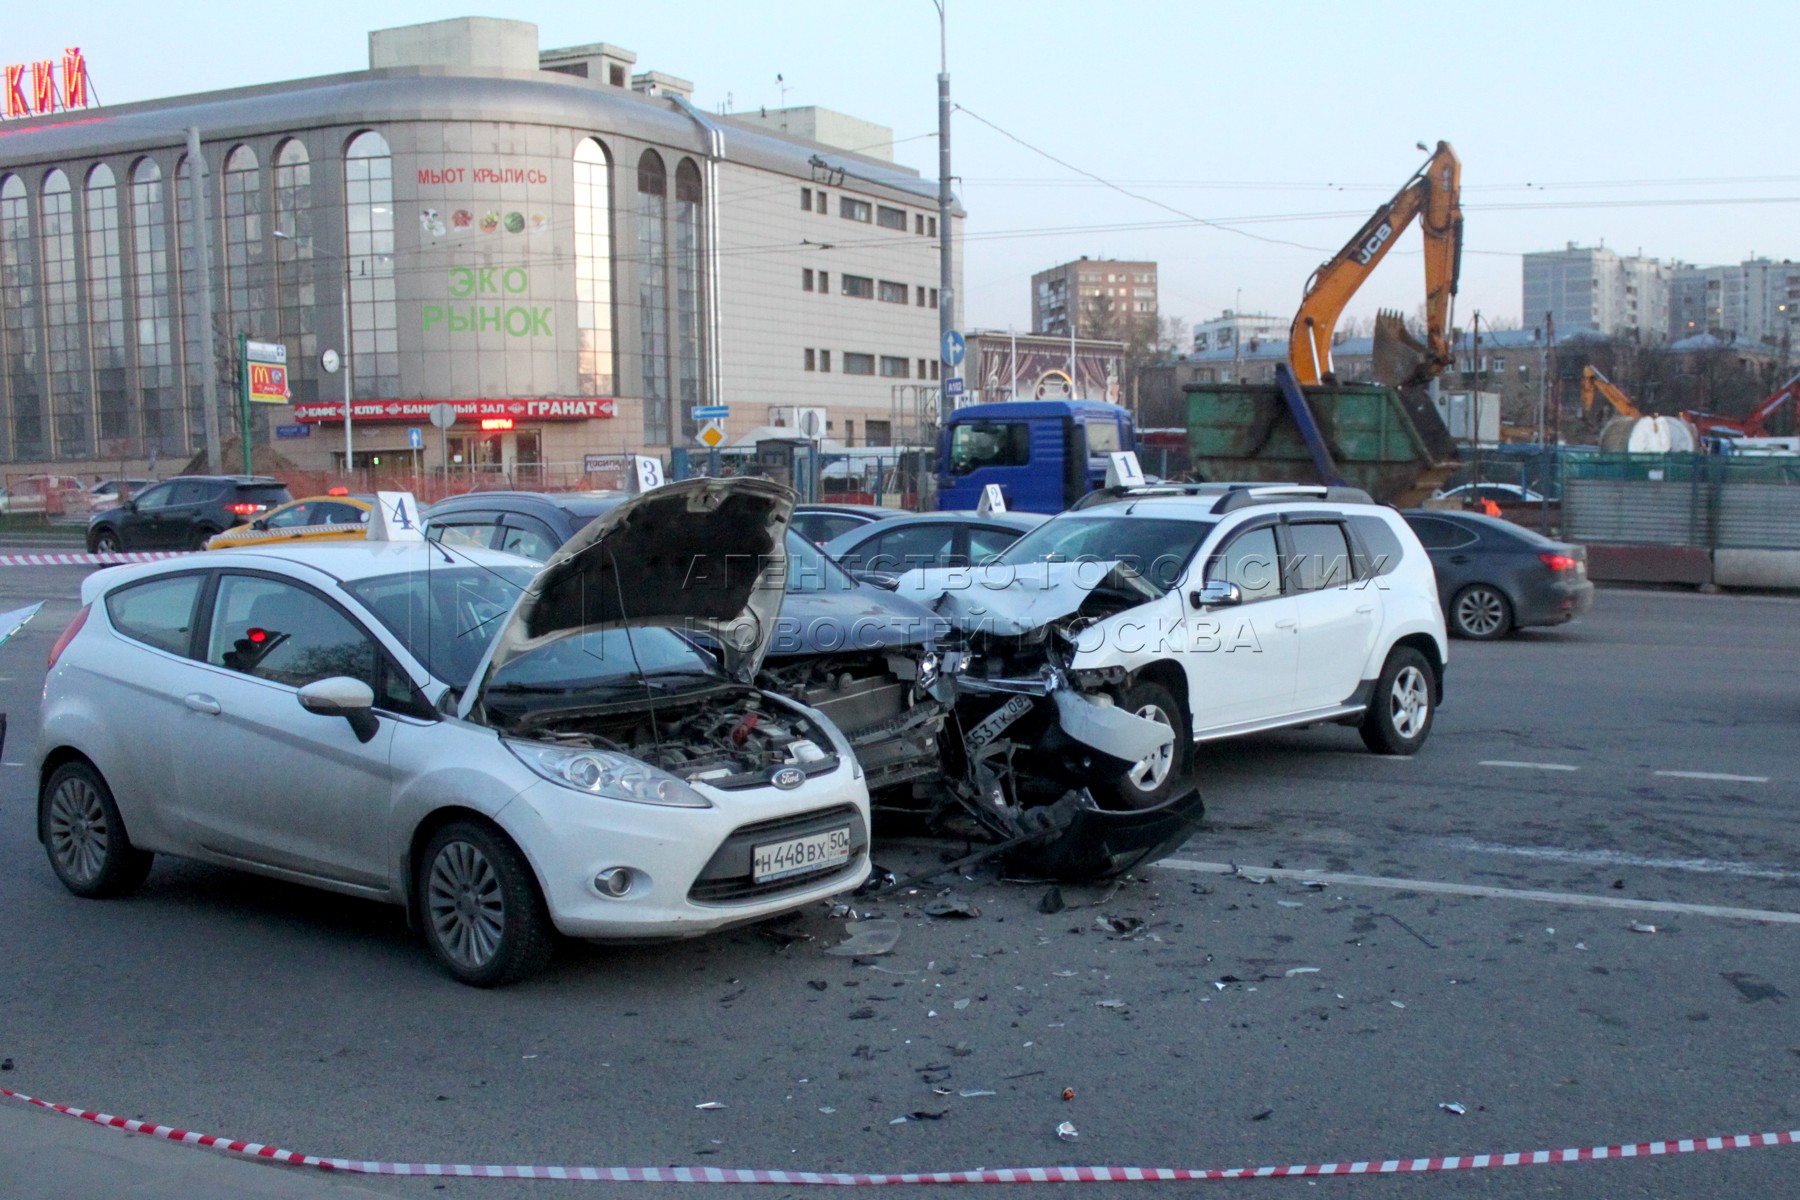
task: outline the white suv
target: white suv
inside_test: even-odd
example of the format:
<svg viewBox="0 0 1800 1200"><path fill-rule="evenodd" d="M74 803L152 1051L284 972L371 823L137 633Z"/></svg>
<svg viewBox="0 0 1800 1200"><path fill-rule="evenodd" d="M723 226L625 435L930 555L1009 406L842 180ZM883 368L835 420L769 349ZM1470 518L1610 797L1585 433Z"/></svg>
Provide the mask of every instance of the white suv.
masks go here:
<svg viewBox="0 0 1800 1200"><path fill-rule="evenodd" d="M1190 743L1318 722L1355 724L1371 751L1411 755L1425 742L1442 689L1448 641L1430 560L1400 515L1353 488L1202 484L1111 489L1044 523L980 568L913 571L901 579L901 592L934 604L969 636L971 653L960 681L971 753L978 757L998 743L1033 771L1073 786L1089 786L1103 803L1126 808L1151 808L1173 796L1190 771Z"/></svg>

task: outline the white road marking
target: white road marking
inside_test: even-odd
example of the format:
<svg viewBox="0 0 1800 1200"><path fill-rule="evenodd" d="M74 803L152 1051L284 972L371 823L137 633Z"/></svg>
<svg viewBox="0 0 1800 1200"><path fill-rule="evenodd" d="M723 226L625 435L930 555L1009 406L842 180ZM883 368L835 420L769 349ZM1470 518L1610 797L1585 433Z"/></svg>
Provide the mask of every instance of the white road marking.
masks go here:
<svg viewBox="0 0 1800 1200"><path fill-rule="evenodd" d="M1482 760L1479 765L1487 767L1570 772L1579 771L1579 767L1573 765L1552 763L1502 760Z"/></svg>
<svg viewBox="0 0 1800 1200"><path fill-rule="evenodd" d="M1443 882L1280 868L1252 867L1246 870L1278 879L1319 881L1331 885L1421 891L1486 898L1520 900L1563 905L1643 911L1800 925L1800 913L1777 910L1765 910L1524 889L1513 889ZM1239 868L1234 864L1164 858L1153 865L1188 872L1233 875Z"/></svg>
<svg viewBox="0 0 1800 1200"><path fill-rule="evenodd" d="M28 766L29 764L21 762L2 762L0 766L9 767L22 768Z"/></svg>
<svg viewBox="0 0 1800 1200"><path fill-rule="evenodd" d="M1675 778L1732 782L1759 783L1769 783L1769 777L1722 773L1669 770L1660 770L1653 773L1657 776Z"/></svg>
<svg viewBox="0 0 1800 1200"><path fill-rule="evenodd" d="M1800 872L1740 862L1699 858L1658 858L1597 849L1570 849L1554 847L1514 846L1477 842L1463 837L1443 840L1452 849L1599 866L1618 866L1683 871L1774 880L1800 880Z"/></svg>

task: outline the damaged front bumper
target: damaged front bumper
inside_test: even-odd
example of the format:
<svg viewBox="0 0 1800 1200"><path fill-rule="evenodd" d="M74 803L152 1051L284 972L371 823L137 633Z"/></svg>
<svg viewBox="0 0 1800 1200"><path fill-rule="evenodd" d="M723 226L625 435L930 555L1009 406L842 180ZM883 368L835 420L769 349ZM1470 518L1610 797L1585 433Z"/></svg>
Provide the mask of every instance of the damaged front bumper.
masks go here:
<svg viewBox="0 0 1800 1200"><path fill-rule="evenodd" d="M970 673L957 682L964 713L977 714L965 734L964 745L973 762L1003 753L1028 755L1037 771L1071 787L1080 787L1120 773L1136 763L1168 749L1176 734L1169 726L1119 709L1108 692L1078 690L1063 669L1050 664L1037 676L985 678Z"/></svg>
<svg viewBox="0 0 1800 1200"><path fill-rule="evenodd" d="M764 677L766 685L824 714L845 735L873 793L940 779L943 769L939 744L955 699L955 675L962 659L959 652L942 653L930 647L908 647L884 652L813 656L765 663Z"/></svg>

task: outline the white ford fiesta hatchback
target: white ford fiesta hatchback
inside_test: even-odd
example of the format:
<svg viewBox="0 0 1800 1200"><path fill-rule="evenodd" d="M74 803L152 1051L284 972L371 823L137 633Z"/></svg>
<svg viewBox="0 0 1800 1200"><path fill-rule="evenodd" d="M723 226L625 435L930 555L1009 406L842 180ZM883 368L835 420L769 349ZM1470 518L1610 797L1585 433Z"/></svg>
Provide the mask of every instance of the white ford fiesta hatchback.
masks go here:
<svg viewBox="0 0 1800 1200"><path fill-rule="evenodd" d="M674 483L621 505L586 529L542 567L505 554L385 541L233 550L101 571L84 582L81 609L54 649L41 707L38 830L57 876L78 896L130 893L145 879L154 853L168 853L406 906L431 948L456 979L481 987L511 982L544 966L557 933L590 940L689 936L783 912L855 887L868 875L868 791L845 738L819 713L751 685L781 601L790 492L761 480ZM715 658L677 630L722 648Z"/></svg>

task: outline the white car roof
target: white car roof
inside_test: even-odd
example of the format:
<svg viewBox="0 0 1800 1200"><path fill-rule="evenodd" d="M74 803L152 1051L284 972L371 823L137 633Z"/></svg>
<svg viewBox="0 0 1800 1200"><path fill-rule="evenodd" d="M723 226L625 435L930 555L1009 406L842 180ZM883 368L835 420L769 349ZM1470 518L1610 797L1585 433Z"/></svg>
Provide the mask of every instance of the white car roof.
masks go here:
<svg viewBox="0 0 1800 1200"><path fill-rule="evenodd" d="M114 567L91 574L82 585L82 602L91 604L97 596L128 581L202 566L280 567L287 564L303 565L345 582L414 570L448 569L463 566L494 567L511 566L528 568L535 574L543 565L531 559L498 551L420 542L359 541L350 540L210 551L177 555L165 560Z"/></svg>

